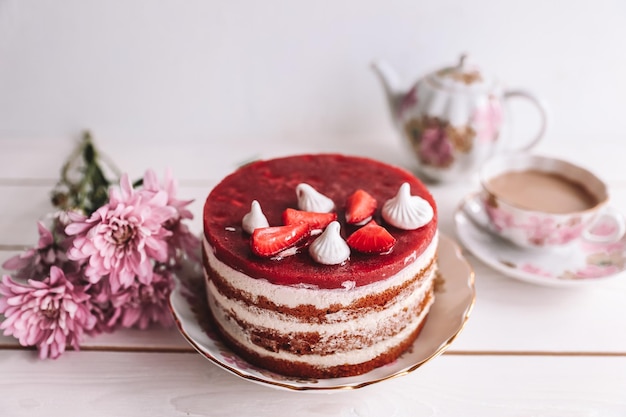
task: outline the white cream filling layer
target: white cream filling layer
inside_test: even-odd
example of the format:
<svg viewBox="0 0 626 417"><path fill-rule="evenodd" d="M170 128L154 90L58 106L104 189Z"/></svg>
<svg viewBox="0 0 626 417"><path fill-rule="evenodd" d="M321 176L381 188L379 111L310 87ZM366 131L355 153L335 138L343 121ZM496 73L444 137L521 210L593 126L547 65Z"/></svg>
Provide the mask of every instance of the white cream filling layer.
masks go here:
<svg viewBox="0 0 626 417"><path fill-rule="evenodd" d="M435 259L438 245L438 233L430 244L417 260L417 252L413 252L403 260L406 267L397 273L383 280L357 288L352 280L344 282L341 289L320 289L309 286L288 286L272 284L265 280L252 278L245 274L230 267L217 259L212 248L205 238L203 244L210 266L234 288L244 292L255 301L259 297L265 297L276 304L293 308L300 305L312 305L318 309L324 309L334 305L346 306L366 296L373 294L379 294L391 288L398 286L411 279L421 271L426 269Z"/></svg>
<svg viewBox="0 0 626 417"><path fill-rule="evenodd" d="M438 245L438 234L419 258L415 252L406 257L404 269L386 279L357 288L353 281L344 282L339 289L320 289L309 286L287 286L272 284L265 280L252 278L230 267L217 259L211 247L205 239L203 243L210 267L235 289L241 291L255 302L261 296L277 305L293 308L303 305L311 305L321 310L334 306L348 306L365 297L378 294L403 285L420 273L426 274L417 284L407 289L382 310L366 310L358 317L342 311L328 315L328 322L320 323L303 322L292 316L259 308L240 301L224 297L209 279L207 287L207 297L215 319L226 332L249 350L262 356L296 362L303 361L314 366L328 367L346 364L352 365L369 361L388 351L407 338L420 324L427 315L433 300L432 296L417 317L407 313L422 302L435 277L436 267L433 263ZM335 342L339 348L343 338L353 342L361 335L375 343L360 348L336 352L330 355L311 354L301 355L285 351L273 352L252 342L247 331L241 328L231 316L243 321L255 328L274 330L284 335L313 332L318 333L321 338L320 343L327 343L326 348L333 350ZM377 334L384 334L384 330L395 326L399 320L406 321L406 326L398 333L390 337L373 337Z"/></svg>
<svg viewBox="0 0 626 417"><path fill-rule="evenodd" d="M395 317L407 316L406 310L418 305L422 302L433 282L436 270L433 266L417 287L409 288L401 293L390 305L380 310L365 311L356 318L342 311L332 314L337 316L329 319L329 322L320 323L304 322L299 320L294 316L252 306L240 300L233 300L222 295L211 281L208 284L207 289L209 297L215 299L215 305L221 310L257 328L261 328L275 330L282 334L315 332L320 334L322 341L335 336L350 334L361 334L366 335L390 326ZM237 325L233 323L228 325L227 329Z"/></svg>
<svg viewBox="0 0 626 417"><path fill-rule="evenodd" d="M284 351L276 352L272 352L254 344L249 341L241 328L232 325L232 321L227 319L224 314L215 314L215 318L222 328L229 329L230 333L233 338L241 343L248 349L263 357L268 357L295 362L305 362L309 365L323 367L329 367L341 365L353 365L363 363L371 360L395 347L409 336L419 325L425 318L428 313L434 299L431 297L428 303L414 321L406 326L402 331L369 347L365 347L360 349L350 350L327 355L311 354L303 356ZM220 309L215 305L214 300L210 299L210 306L213 311Z"/></svg>

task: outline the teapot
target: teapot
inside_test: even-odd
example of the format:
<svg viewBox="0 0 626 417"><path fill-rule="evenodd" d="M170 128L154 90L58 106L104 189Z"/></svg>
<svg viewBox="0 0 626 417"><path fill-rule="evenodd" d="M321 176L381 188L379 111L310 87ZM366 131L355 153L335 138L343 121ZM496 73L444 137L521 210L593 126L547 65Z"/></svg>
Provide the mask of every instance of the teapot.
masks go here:
<svg viewBox="0 0 626 417"><path fill-rule="evenodd" d="M469 64L466 54L461 56L457 65L445 67L422 77L407 91L401 91L398 75L386 62L378 61L372 65L385 89L393 120L415 155L418 163L418 173L426 179L437 181L450 181L467 178L470 174L477 171L480 165L496 153L504 151L526 151L535 146L542 138L546 130L547 116L545 107L537 97L525 90L507 90L497 80L486 75L475 66ZM505 102L512 98L521 98L530 101L539 112L540 125L536 134L527 141L516 148L510 144L510 138L503 138L502 133L505 121Z"/></svg>

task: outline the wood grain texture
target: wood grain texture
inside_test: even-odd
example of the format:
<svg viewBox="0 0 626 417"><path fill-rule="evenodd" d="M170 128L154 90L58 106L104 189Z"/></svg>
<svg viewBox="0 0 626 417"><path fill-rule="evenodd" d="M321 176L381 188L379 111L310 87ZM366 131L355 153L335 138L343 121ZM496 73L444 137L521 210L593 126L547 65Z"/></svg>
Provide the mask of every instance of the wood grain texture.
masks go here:
<svg viewBox="0 0 626 417"><path fill-rule="evenodd" d="M287 416L431 416L435 415L552 416L585 416L622 417L626 411L626 358L499 357L485 356L462 357L446 355L438 358L409 375L354 391L323 394L282 391L243 380L220 369L196 354L89 352L69 353L60 360L41 362L35 361L25 352L0 350L0 361L3 377L0 381L0 414L14 417L91 416L131 415L136 416Z"/></svg>

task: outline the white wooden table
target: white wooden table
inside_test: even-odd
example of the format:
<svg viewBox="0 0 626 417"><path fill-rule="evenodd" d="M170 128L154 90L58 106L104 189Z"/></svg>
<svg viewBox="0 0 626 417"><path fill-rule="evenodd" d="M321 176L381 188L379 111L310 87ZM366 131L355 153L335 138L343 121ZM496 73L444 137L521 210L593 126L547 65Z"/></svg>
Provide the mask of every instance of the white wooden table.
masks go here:
<svg viewBox="0 0 626 417"><path fill-rule="evenodd" d="M467 253L476 274L477 301L466 328L445 353L408 375L349 392L322 394L281 391L249 382L227 373L195 352L175 329L138 331L126 330L86 340L80 352L69 351L57 360L40 361L34 351L22 347L11 337L0 337L0 416L297 416L614 416L626 416L626 275L587 288L559 289L529 285L494 272ZM170 165L180 183L179 196L193 199L194 231L200 233L202 203L213 185L242 162L252 158L307 152L340 152L370 156L409 168L412 162L395 138L338 137L293 143L286 139L258 138L223 145L211 140L181 147L176 144L135 145L130 140L103 138L95 142L125 171L136 178L148 167L161 172ZM0 262L15 254L19 246L33 244L37 238L35 221L49 210L48 194L58 175L58 169L77 138L17 140L1 138L0 151ZM626 144L614 137L595 139L593 149L583 146L563 146L563 141L546 140L537 152L557 155L586 165L608 181L614 205L626 209L626 175L620 155L626 155ZM430 186L440 209L441 232L455 238L451 214L463 196L478 187L474 178L462 184ZM585 144L585 138L569 138L570 143Z"/></svg>

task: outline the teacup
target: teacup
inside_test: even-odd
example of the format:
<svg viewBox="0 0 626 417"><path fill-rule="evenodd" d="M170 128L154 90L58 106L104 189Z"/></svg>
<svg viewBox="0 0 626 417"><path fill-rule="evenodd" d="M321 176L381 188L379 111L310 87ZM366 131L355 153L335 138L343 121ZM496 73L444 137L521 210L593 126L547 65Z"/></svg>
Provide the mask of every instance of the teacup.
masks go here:
<svg viewBox="0 0 626 417"><path fill-rule="evenodd" d="M559 247L581 238L600 243L607 243L619 240L624 235L626 227L623 215L613 208L608 206L609 197L606 184L598 177L586 169L566 161L544 156L521 154L497 156L484 164L479 172L482 187L481 196L491 229L500 236L522 247ZM598 224L602 218L602 230L594 226Z"/></svg>

